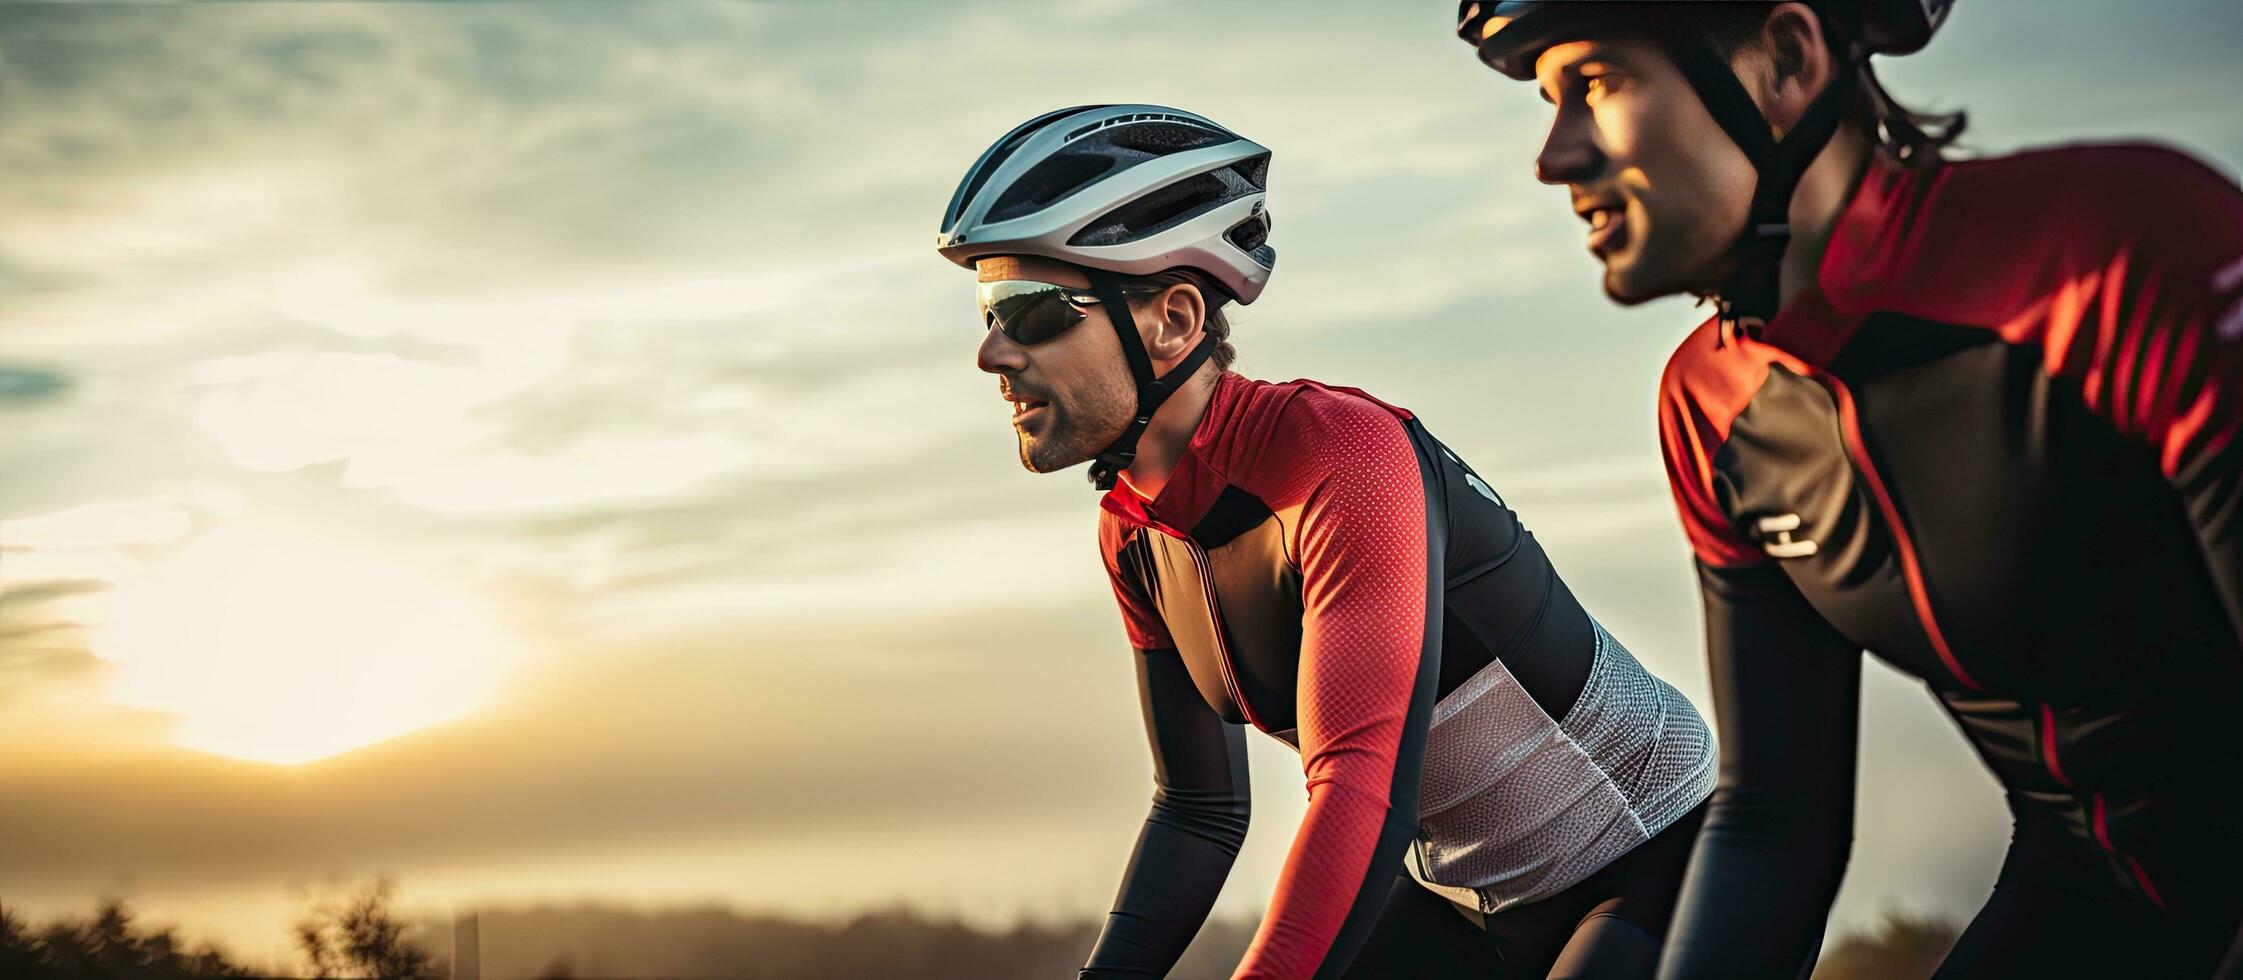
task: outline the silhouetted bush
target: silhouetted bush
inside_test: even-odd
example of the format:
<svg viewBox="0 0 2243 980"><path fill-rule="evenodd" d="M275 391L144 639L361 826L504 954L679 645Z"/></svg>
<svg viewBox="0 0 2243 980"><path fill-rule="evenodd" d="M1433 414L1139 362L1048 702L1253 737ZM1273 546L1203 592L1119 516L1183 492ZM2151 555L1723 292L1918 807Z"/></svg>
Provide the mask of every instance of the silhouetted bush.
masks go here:
<svg viewBox="0 0 2243 980"><path fill-rule="evenodd" d="M404 940L405 923L396 918L389 909L393 883L386 877L370 882L346 898L324 900L314 905L312 912L297 922L293 930L297 943L319 977L365 977L389 980L441 980L433 955Z"/></svg>
<svg viewBox="0 0 2243 980"><path fill-rule="evenodd" d="M1958 927L1935 918L1912 915L1897 911L1887 912L1880 926L1868 932L1847 935L1825 950L1813 974L1813 980L1924 980L1932 975L1961 934Z"/></svg>
<svg viewBox="0 0 2243 980"><path fill-rule="evenodd" d="M991 929L899 907L840 919L808 920L715 907L652 909L589 903L581 905L478 909L483 977L688 978L722 977L731 980L853 980L867 976L941 980L1073 976L1094 943L1100 921L1085 917ZM1220 917L1208 922L1169 980L1226 980L1253 936L1255 921Z"/></svg>
<svg viewBox="0 0 2243 980"><path fill-rule="evenodd" d="M102 899L92 917L84 920L58 920L37 931L0 908L0 976L13 980L161 980L214 977L247 977L250 972L229 962L209 946L186 949L171 929L136 928L130 909L119 898Z"/></svg>
<svg viewBox="0 0 2243 980"><path fill-rule="evenodd" d="M991 930L898 908L836 921L808 921L715 908L655 910L583 904L567 908L486 909L480 914L484 977L728 977L742 980L847 980L860 977L906 977L935 980L1073 975L1095 939L1100 922L1083 919ZM36 930L0 907L0 980L177 980L254 975L207 946L187 949L171 930L139 927L123 902L108 898L89 919L59 920ZM441 923L409 924L391 912L392 884L384 878L315 905L294 927L299 946L319 976L438 980L445 974L438 959L406 938L417 925L441 929ZM1930 976L1958 936L1958 927L1935 919L1892 911L1876 929L1839 938L1825 949L1812 980L1921 980ZM1169 977L1173 980L1219 980L1229 976L1256 931L1252 919L1211 919Z"/></svg>

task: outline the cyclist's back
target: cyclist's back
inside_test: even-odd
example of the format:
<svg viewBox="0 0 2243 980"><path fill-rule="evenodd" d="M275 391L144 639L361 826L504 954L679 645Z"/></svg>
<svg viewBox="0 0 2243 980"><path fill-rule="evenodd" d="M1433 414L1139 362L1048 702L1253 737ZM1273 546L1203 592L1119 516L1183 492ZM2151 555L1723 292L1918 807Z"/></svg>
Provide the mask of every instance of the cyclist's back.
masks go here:
<svg viewBox="0 0 2243 980"><path fill-rule="evenodd" d="M1463 0L1458 31L1491 69L1539 86L1556 111L1534 166L1543 181L1567 186L1610 297L1627 304L1685 292L1716 300L1719 312L1676 350L1663 381L1660 427L1669 475L1701 573L1710 666L1723 737L1721 774L1661 969L1667 977L1796 977L1812 960L1850 848L1863 648L1926 680L2008 792L2017 829L2000 881L1939 975L2203 976L2235 933L2243 898L2231 885L2243 864L2227 787L2226 716L2243 671L2243 197L2232 182L2173 152L2141 147L2082 147L1959 164L1940 161L1962 118L1911 112L1882 88L1871 61L1921 50L1948 14L1948 0L1620 4Z"/></svg>
<svg viewBox="0 0 2243 980"><path fill-rule="evenodd" d="M1125 480L1104 497L1100 537L1129 633L1150 671L1186 681L1148 690L1151 723L1198 709L1259 728L1301 750L1312 802L1257 950L1286 972L1315 964L1285 957L1368 941L1358 974L1438 968L1431 956L1369 935L1403 856L1422 883L1503 928L1505 911L1560 896L1686 818L1665 849L1663 897L1646 881L1634 912L1651 938L1661 930L1697 808L1712 788L1714 755L1705 722L1673 688L1647 672L1573 597L1534 538L1492 488L1409 414L1356 391L1299 381L1276 385L1225 373L1178 466L1151 501ZM1126 890L1089 972L1123 966L1129 937L1166 896L1132 896ZM1244 768L1225 765L1222 741L1206 739L1195 771L1224 777L1185 792L1244 798ZM1547 928L1513 941L1546 968L1565 940ZM1161 773L1164 794L1177 794L1174 757ZM1423 888L1404 882L1399 902L1422 902ZM1154 704L1164 691L1201 704ZM1569 927L1597 903L1586 902L1565 923Z"/></svg>
<svg viewBox="0 0 2243 980"><path fill-rule="evenodd" d="M1946 969L2020 969L2016 929L2125 924L2146 942L2104 945L2121 966L2154 970L2157 955L2196 965L2233 930L2243 849L2235 842L2227 713L2243 681L2243 651L2230 607L2243 514L2238 488L2243 369L2235 337L2243 294L2243 194L2196 162L2159 148L2105 146L2056 150L1914 170L1874 161L1833 235L1816 284L1756 332L1704 324L1677 349L1664 381L1662 428L1671 479L1706 582L1709 629L1750 635L1790 666L1726 671L1735 685L1780 685L1792 710L1754 717L1739 734L1826 758L1806 797L1765 807L1767 821L1816 812L1817 838L1845 833L1854 721L1818 694L1849 688L1854 652L1864 647L1928 682L2007 790L2019 829L2005 884ZM1800 836L1795 860L1765 886L1814 895L1834 888L1844 849ZM2088 966L2068 944L2040 942L2052 965Z"/></svg>
<svg viewBox="0 0 2243 980"><path fill-rule="evenodd" d="M954 193L937 247L978 274L984 331L976 359L1011 404L1023 466L1044 473L1086 462L1103 496L1099 540L1132 644L1158 790L1084 978L1165 975L1213 907L1244 837L1249 806L1242 726L1252 724L1300 751L1309 804L1240 977L1650 976L1713 779L1712 740L1699 714L1588 616L1502 498L1410 414L1349 388L1256 382L1231 372L1225 302L1252 303L1275 268L1263 191L1270 151L1207 119L1169 106L1121 105L1065 108L1033 118L989 147Z"/></svg>

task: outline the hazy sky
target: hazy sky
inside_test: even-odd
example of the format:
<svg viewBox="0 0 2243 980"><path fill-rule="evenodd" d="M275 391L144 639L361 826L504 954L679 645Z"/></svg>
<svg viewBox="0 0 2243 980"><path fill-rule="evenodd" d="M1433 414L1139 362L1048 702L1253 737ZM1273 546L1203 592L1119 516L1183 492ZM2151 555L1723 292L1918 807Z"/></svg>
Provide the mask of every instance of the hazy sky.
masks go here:
<svg viewBox="0 0 2243 980"><path fill-rule="evenodd" d="M1279 270L1266 297L1235 317L1245 373L1358 385L1413 409L1519 506L1581 598L1654 669L1703 702L1696 592L1658 463L1651 393L1668 348L1703 315L1678 301L1623 312L1605 303L1564 195L1530 178L1547 107L1482 67L1451 33L1452 4L969 4L0 6L0 900L41 917L111 891L257 957L275 952L302 888L328 874L397 873L408 905L590 896L824 912L899 902L984 919L1103 910L1151 791L1128 654L1093 547L1094 497L1077 470L1040 479L1020 471L994 381L974 370L970 275L934 255L935 222L963 168L1010 125L1061 104L1148 100L1202 112L1270 146ZM1971 110L1973 145L1986 152L2070 139L2152 138L2185 147L2232 175L2243 162L2239 9L2228 0L2123 5L1968 0L1930 51L1882 69L1904 100ZM1838 915L1857 923L1891 905L1965 915L1990 883L2007 825L1992 783L1921 688L1872 668L1855 860ZM1303 803L1297 757L1255 738L1256 822L1225 904L1245 912L1264 902Z"/></svg>

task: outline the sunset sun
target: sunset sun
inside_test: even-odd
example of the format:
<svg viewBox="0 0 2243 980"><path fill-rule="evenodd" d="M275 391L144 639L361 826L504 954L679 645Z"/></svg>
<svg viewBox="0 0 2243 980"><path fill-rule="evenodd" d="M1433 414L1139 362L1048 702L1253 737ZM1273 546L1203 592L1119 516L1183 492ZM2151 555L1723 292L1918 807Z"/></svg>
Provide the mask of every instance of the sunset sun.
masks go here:
<svg viewBox="0 0 2243 980"><path fill-rule="evenodd" d="M225 528L205 535L165 563L119 584L97 635L97 652L117 665L112 694L122 703L176 715L175 739L184 746L232 757L278 764L304 763L397 736L465 713L488 696L505 657L504 639L474 604L409 571L314 541Z"/></svg>

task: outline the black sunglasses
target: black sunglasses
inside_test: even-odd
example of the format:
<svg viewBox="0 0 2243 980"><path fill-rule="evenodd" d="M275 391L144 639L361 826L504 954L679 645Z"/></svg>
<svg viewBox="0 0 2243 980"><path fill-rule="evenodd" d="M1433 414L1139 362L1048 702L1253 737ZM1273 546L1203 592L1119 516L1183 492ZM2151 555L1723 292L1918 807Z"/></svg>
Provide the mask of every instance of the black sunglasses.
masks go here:
<svg viewBox="0 0 2243 980"><path fill-rule="evenodd" d="M978 293L979 306L985 327L995 327L1016 344L1030 346L1056 338L1086 318L1088 308L1100 301L1091 290L1032 280L999 280L980 283ZM1120 291L1125 295L1155 293L1166 287L1125 286Z"/></svg>

